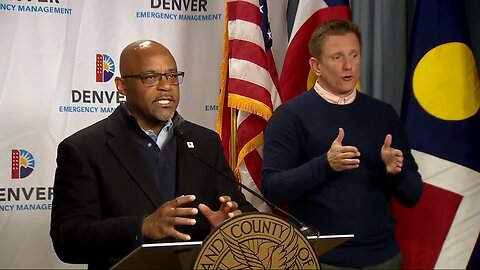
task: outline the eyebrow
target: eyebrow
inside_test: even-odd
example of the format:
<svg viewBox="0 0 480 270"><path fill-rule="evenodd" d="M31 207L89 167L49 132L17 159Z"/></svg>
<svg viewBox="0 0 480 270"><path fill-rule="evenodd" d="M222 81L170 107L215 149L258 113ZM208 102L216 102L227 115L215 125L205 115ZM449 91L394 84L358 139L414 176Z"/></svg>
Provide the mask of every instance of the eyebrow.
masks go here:
<svg viewBox="0 0 480 270"><path fill-rule="evenodd" d="M163 72L158 72L154 70L148 70L140 72L141 73L165 73ZM166 73L167 71L167 73L170 72L176 72L179 70L176 68L170 68L172 69L167 69Z"/></svg>

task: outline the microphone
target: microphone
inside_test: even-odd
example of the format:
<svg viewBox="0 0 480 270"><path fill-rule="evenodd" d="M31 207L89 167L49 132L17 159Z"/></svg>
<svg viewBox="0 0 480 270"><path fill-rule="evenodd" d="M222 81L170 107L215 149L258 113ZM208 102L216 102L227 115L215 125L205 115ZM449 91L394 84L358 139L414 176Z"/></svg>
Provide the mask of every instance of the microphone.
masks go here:
<svg viewBox="0 0 480 270"><path fill-rule="evenodd" d="M320 234L316 229L301 222L295 217L271 202L263 196L253 190L247 186L221 171L203 159L199 157L195 151L191 148L187 147L189 151L188 152L192 154L193 157L205 165L216 173L220 175L244 189L248 191L248 192L264 202L270 207L288 217L298 228L304 236L319 236ZM184 136L184 132L181 126L184 120L180 115L176 113L172 120L174 133L185 143L187 143L187 140Z"/></svg>

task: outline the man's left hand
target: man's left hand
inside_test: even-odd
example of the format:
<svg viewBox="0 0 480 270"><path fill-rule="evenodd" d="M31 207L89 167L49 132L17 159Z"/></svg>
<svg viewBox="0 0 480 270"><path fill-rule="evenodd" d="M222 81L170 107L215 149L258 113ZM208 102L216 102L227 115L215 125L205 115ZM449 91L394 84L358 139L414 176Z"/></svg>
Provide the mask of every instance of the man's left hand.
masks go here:
<svg viewBox="0 0 480 270"><path fill-rule="evenodd" d="M238 209L238 205L234 200L233 202L229 196L221 196L219 199L221 203L220 209L215 212L210 209L207 205L203 204L199 204L198 208L201 213L207 218L213 228L217 228L221 223L230 218L241 214L242 212Z"/></svg>
<svg viewBox="0 0 480 270"><path fill-rule="evenodd" d="M384 162L386 166L387 175L388 174L396 174L400 172L401 172L403 164L403 154L401 150L397 149L391 147L392 139L392 135L388 134L384 140L384 144L381 149L381 157Z"/></svg>

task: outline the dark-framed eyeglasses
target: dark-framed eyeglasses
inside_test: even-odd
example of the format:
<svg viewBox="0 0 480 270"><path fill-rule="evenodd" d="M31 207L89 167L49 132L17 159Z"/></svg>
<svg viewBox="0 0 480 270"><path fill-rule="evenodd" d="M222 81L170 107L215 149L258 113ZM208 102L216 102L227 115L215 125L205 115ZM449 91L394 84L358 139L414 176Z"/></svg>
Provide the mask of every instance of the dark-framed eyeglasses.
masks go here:
<svg viewBox="0 0 480 270"><path fill-rule="evenodd" d="M175 72L160 73L154 72L146 72L138 74L121 76L121 78L133 78L140 79L144 86L157 86L159 83L162 77L166 77L164 78L172 85L179 85L183 82L183 78L185 73L181 71L180 71Z"/></svg>

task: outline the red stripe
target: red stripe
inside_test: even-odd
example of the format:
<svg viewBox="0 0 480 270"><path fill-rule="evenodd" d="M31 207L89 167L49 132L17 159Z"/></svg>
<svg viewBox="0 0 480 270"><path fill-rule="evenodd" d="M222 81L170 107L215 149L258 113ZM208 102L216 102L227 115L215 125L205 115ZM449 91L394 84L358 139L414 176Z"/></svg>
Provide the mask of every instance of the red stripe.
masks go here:
<svg viewBox="0 0 480 270"><path fill-rule="evenodd" d="M266 125L266 121L261 117L252 113L249 117L248 117L239 125L237 135L237 151L240 151L245 145L247 143L256 136L261 133L262 133Z"/></svg>
<svg viewBox="0 0 480 270"><path fill-rule="evenodd" d="M261 24L261 17L259 7L252 4L248 2L238 1L233 2L227 2L228 14L228 21L238 20L242 20L251 22L256 24L260 26Z"/></svg>
<svg viewBox="0 0 480 270"><path fill-rule="evenodd" d="M267 58L266 56L268 69L270 76L278 92L280 88L280 84L276 66L272 50L268 50L267 53Z"/></svg>
<svg viewBox="0 0 480 270"><path fill-rule="evenodd" d="M321 9L314 13L299 29L288 47L280 80L281 87L279 91L280 96L283 103L300 94L308 90L307 85L308 75L310 68L308 61L310 57L308 50L308 42L313 32L317 26L330 19L350 19L351 16L349 7L341 6L333 7Z"/></svg>
<svg viewBox="0 0 480 270"><path fill-rule="evenodd" d="M230 48L230 58L240 59L248 61L253 63L267 70L268 70L267 61L267 56L263 48L254 43L248 41L240 40L230 40L229 44Z"/></svg>
<svg viewBox="0 0 480 270"><path fill-rule="evenodd" d="M247 170L248 168L249 173L260 192L262 191L261 176L261 172L263 160L262 159L257 150L254 151L250 152L245 158L245 163Z"/></svg>
<svg viewBox="0 0 480 270"><path fill-rule="evenodd" d="M422 197L419 203L413 208L405 208L393 199L393 211L397 224L396 228L397 238L404 257L402 269L434 269L442 247L461 201L462 196L444 189L425 183Z"/></svg>

